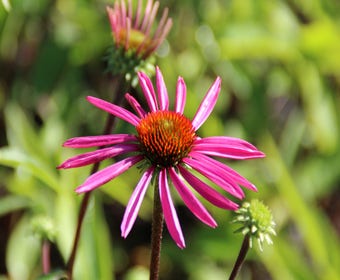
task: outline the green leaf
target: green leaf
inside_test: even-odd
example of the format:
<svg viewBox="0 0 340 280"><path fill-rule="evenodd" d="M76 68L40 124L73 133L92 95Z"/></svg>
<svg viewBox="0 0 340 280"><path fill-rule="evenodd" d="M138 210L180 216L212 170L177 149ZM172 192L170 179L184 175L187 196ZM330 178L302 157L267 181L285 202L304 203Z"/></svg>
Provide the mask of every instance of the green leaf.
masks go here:
<svg viewBox="0 0 340 280"><path fill-rule="evenodd" d="M65 261L66 261L69 256L71 252L72 246L74 240L74 236L76 228L77 215L78 211L77 204L77 197L75 194L63 189L58 194L55 204L55 224L57 231L56 242L57 240L58 247Z"/></svg>
<svg viewBox="0 0 340 280"><path fill-rule="evenodd" d="M9 147L0 149L0 164L10 167L15 168L21 167L43 182L48 186L57 191L59 187L58 179L55 173L51 172L51 168L41 161L33 156L34 157L27 155L24 151L14 148L7 148Z"/></svg>
<svg viewBox="0 0 340 280"><path fill-rule="evenodd" d="M267 149L267 164L268 172L276 178L276 186L281 197L285 204L294 222L302 237L307 250L311 258L311 262L313 265L313 270L318 276L325 275L331 278L327 279L336 279L336 268L332 263L333 258L339 259L339 243L337 239L332 239L333 248L329 248L326 243L334 236L329 232L329 228L324 226L321 222L324 218L322 213L320 213L316 207L304 200L299 191L295 181L284 162L276 145L271 136L267 134L265 137L265 145Z"/></svg>
<svg viewBox="0 0 340 280"><path fill-rule="evenodd" d="M29 154L34 155L41 155L46 156L48 155L43 155L40 144L40 140L35 130L32 125L29 121L27 116L23 113L22 109L17 105L13 103L9 103L5 108L6 131L8 140L10 146L17 147L25 151Z"/></svg>
<svg viewBox="0 0 340 280"><path fill-rule="evenodd" d="M6 257L6 264L8 272L10 279L17 280L27 279L31 279L32 275L32 272L36 269L41 245L37 237L33 234L30 222L29 216L25 215L21 220L17 222L16 226L11 234L10 239L7 246Z"/></svg>
<svg viewBox="0 0 340 280"><path fill-rule="evenodd" d="M27 207L31 204L29 200L25 198L19 196L13 195L7 195L7 196L0 198L0 216L4 215L11 212Z"/></svg>
<svg viewBox="0 0 340 280"><path fill-rule="evenodd" d="M75 279L90 280L94 279L109 280L113 279L113 263L112 248L108 226L104 218L104 215L99 197L93 194L88 207L83 227L80 247L77 256L74 274Z"/></svg>

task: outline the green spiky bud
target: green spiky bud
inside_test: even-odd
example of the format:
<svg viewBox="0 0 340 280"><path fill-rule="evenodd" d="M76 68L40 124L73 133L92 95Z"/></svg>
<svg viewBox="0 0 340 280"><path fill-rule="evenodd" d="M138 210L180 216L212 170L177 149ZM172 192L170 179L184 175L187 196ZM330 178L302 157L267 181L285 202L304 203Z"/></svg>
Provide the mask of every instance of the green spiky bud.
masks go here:
<svg viewBox="0 0 340 280"><path fill-rule="evenodd" d="M249 244L252 248L253 239L256 240L261 251L263 251L262 245L265 240L269 245L274 243L271 238L271 235L277 235L274 229L275 223L273 220L272 214L268 207L259 200L255 199L250 202L245 202L240 209L236 211L237 215L235 219L231 222L242 224L242 226L234 232L240 232L244 235L249 235Z"/></svg>

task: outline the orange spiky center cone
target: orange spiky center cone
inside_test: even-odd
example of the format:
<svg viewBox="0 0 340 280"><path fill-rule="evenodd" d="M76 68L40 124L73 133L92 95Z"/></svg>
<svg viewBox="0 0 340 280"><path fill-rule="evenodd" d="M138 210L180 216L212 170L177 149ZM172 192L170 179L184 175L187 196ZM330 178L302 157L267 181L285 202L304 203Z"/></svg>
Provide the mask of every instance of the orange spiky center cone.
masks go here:
<svg viewBox="0 0 340 280"><path fill-rule="evenodd" d="M190 151L196 136L194 129L190 120L181 114L179 113L168 111L158 111L149 113L145 118L143 118L136 128L138 133L138 136L142 151L147 159L151 162L152 165L159 167L165 167L176 166L183 158L187 156Z"/></svg>

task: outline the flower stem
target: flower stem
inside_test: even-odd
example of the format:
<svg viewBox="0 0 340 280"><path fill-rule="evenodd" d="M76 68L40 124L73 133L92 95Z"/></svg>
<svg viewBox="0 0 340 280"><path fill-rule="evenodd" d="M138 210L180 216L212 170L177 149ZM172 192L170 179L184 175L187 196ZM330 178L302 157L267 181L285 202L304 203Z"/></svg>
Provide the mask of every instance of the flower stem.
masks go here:
<svg viewBox="0 0 340 280"><path fill-rule="evenodd" d="M163 226L163 214L160 200L158 183L156 183L154 190L154 197L153 216L152 225L151 250L150 273L150 280L158 280L159 278L160 257Z"/></svg>
<svg viewBox="0 0 340 280"><path fill-rule="evenodd" d="M72 249L71 254L67 263L66 268L68 276L70 280L72 279L74 263L79 243L81 230L84 219L89 202L91 195L91 191L84 194L81 204L78 217L78 221L73 245ZM117 76L114 81L116 85L114 97L113 102L115 104L119 104L122 102L123 94L125 93L125 89L123 85L124 77L122 76ZM108 114L103 132L103 134L107 134L111 133L115 123L115 116ZM99 170L100 162L96 162L98 163L93 164L90 174L93 174ZM102 146L97 149L103 148Z"/></svg>
<svg viewBox="0 0 340 280"><path fill-rule="evenodd" d="M42 245L42 262L43 274L48 274L50 271L50 244L49 240L45 239L44 238Z"/></svg>
<svg viewBox="0 0 340 280"><path fill-rule="evenodd" d="M229 278L229 280L234 280L239 272L244 261L246 256L249 249L249 241L250 235L248 234L246 234L243 241L238 257L234 265L233 269Z"/></svg>

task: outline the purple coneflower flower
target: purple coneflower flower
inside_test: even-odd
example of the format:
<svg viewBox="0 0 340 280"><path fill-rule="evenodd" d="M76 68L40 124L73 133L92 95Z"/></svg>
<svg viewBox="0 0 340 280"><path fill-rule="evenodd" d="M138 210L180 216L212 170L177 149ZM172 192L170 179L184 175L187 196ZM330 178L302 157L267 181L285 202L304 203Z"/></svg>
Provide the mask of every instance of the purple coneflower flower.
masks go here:
<svg viewBox="0 0 340 280"><path fill-rule="evenodd" d="M168 95L161 71L156 67L156 85L157 91L155 91L151 81L143 72L138 72L139 82L150 110L146 112L131 94L126 94L126 98L136 114L116 105L94 97L88 96L87 100L97 107L133 125L136 130L136 134L119 134L96 136L78 137L67 140L63 146L77 148L85 148L97 146L106 146L101 149L76 156L65 161L59 168L71 168L83 166L125 154L125 158L101 170L87 178L85 182L76 189L76 193L81 193L91 191L110 181L138 163L143 163L145 168L140 180L135 189L126 208L121 227L122 237L127 237L135 221L143 199L152 178L156 178L159 188L159 193L166 224L170 234L180 248L185 248L185 243L181 228L171 196L169 185L170 181L186 205L195 216L210 227L216 227L217 223L191 191L188 185L204 198L217 207L229 210L236 210L238 205L198 178L192 171L194 170L222 188L226 192L239 199L244 198L244 193L239 185L255 191L255 186L228 166L216 160L211 156L234 159L248 159L265 157L263 153L247 142L237 138L222 136L201 138L195 133L209 116L215 106L221 85L221 79L218 77L207 92L192 121L183 115L186 98L186 86L182 77L178 78L174 110L169 110L169 102Z"/></svg>
<svg viewBox="0 0 340 280"><path fill-rule="evenodd" d="M138 56L139 54L144 58L148 57L152 52L156 50L166 37L172 25L172 20L168 18L168 8L164 9L164 11L160 21L157 26L156 30L153 30L153 24L159 7L159 3L157 0L154 4L152 0L148 0L143 14L142 9L142 0L138 1L136 14L133 17L133 9L131 0L128 1L127 8L125 0L116 1L113 8L107 7L108 14L115 43L117 48L122 47L126 50L134 50Z"/></svg>

